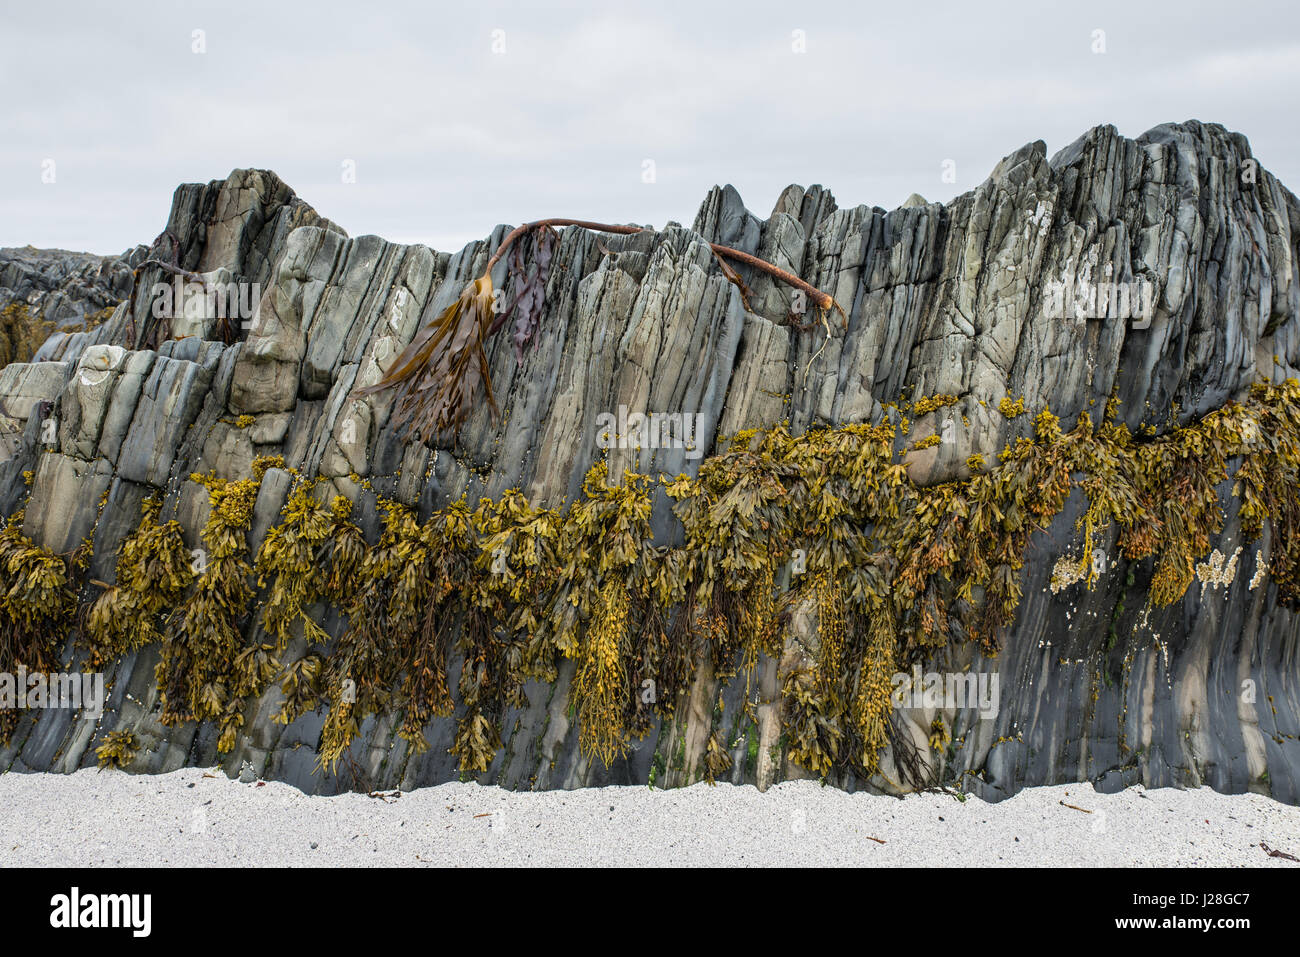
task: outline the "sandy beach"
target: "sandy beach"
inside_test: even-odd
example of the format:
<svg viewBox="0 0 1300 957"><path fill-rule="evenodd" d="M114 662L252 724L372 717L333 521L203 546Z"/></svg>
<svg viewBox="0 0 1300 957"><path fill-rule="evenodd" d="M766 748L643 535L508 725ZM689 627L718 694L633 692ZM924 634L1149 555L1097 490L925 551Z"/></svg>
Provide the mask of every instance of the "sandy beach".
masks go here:
<svg viewBox="0 0 1300 957"><path fill-rule="evenodd" d="M454 783L403 793L314 797L276 782L239 783L218 770L191 768L153 777L89 769L72 774L0 774L0 865L17 866L644 866L1229 866L1300 868L1300 863L1268 855L1260 845L1300 857L1300 810L1255 794L1225 796L1211 790L1133 789L1105 796L1086 784L1027 789L998 805L934 792L898 798L845 793L813 782L787 782L760 793L754 787L700 784L677 790L625 787L543 792L515 792L469 783Z"/></svg>

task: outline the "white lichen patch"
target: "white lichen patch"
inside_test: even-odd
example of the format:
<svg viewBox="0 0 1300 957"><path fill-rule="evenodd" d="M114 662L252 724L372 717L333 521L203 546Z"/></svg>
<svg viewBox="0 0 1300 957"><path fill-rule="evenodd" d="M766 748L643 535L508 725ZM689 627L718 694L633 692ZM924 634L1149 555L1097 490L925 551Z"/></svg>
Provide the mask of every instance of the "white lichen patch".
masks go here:
<svg viewBox="0 0 1300 957"><path fill-rule="evenodd" d="M1255 558L1256 566L1256 570L1249 584L1249 589L1253 591L1257 587L1262 583L1267 574L1267 567L1261 550L1257 550Z"/></svg>
<svg viewBox="0 0 1300 957"><path fill-rule="evenodd" d="M1238 546L1229 559L1217 547L1209 557L1208 561L1198 563L1196 567L1196 575L1202 586L1201 591L1202 597L1206 589L1211 586L1218 587L1230 585L1235 577L1242 547Z"/></svg>
<svg viewBox="0 0 1300 957"><path fill-rule="evenodd" d="M1082 558L1073 558L1063 555L1057 560L1052 570L1050 585L1052 593L1056 594L1085 578L1087 573L1087 566Z"/></svg>

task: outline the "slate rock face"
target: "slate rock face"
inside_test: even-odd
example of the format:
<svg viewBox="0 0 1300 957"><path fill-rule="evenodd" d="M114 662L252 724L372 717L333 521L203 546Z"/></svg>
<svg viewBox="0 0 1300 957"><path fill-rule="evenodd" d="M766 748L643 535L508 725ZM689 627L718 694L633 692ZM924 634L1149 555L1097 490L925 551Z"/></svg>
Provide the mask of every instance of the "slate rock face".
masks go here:
<svg viewBox="0 0 1300 957"><path fill-rule="evenodd" d="M136 247L118 256L104 256L53 249L38 249L29 246L20 248L0 248L0 310L14 302L26 305L31 319L46 322L57 328L81 326L86 320L116 305L130 293L134 266L143 259L145 247Z"/></svg>
<svg viewBox="0 0 1300 957"><path fill-rule="evenodd" d="M732 187L713 189L689 230L676 224L626 237L565 228L556 248L539 339L517 367L508 335L492 341L488 359L501 418L475 411L455 444L409 445L389 426L389 397L350 398L353 388L377 381L397 353L483 269L508 227L453 254L344 234L267 171L236 170L226 180L178 188L163 236L144 254L217 282L258 285L257 312L227 345L212 314L193 318L193 335L143 349L152 302L140 295L90 333L55 333L31 362L1 369L0 507L11 513L23 499L22 471L35 472L24 530L55 549L94 537L94 574L111 580L113 553L138 522L140 501L159 490L193 546L207 511L206 492L184 477L196 471L243 479L257 455L273 454L352 499L370 540L377 534L376 492L422 509L519 488L535 502L563 505L597 457L598 416L620 410L697 413L701 453L712 453L717 436L788 420L793 429L896 418L899 396L951 395L957 400L911 422L908 444L937 433L942 441L903 458L919 483L965 477L971 455L992 459L1009 442L1032 433L1032 417L1000 414L1002 399L1097 421L1112 393L1128 426L1166 430L1197 419L1258 382L1300 375L1300 202L1252 159L1246 139L1212 124L1160 126L1134 140L1099 126L1051 158L1040 141L1006 156L983 185L943 206L914 197L898 209L841 208L824 187L788 187L767 220L750 213ZM1030 544L1021 608L996 660L949 652L934 667L996 671L1001 683L996 717L931 709L903 718L905 732L920 741L939 712L963 747L931 758L984 797L1005 796L1026 785L1093 780L1103 787L1207 784L1223 791L1258 790L1300 804L1300 623L1276 603L1272 586L1252 588L1254 546L1231 584L1191 589L1183 601L1139 620L1149 577L1112 571L1095 590L1050 591L1051 567L1074 539L1077 500ZM368 719L338 774L313 771L322 714L277 726L278 688L251 704L235 751L218 756L213 728L158 724L153 670L158 649L147 648L112 667L110 705L98 730L133 729L145 744L132 770L163 771L194 763L253 768L308 791L419 786L458 778L450 719L430 725L428 752L412 755L389 717ZM728 721L742 709L744 677L721 686L704 667L678 713L611 768L582 758L566 700L573 663L564 664L555 687L528 686L529 707L505 714L502 750L482 780L520 789L645 782L659 754L680 756L655 783L669 786L699 780L720 694ZM812 637L806 614L796 614L784 658L758 665L758 760L731 734L733 780L760 784L804 774L780 752L780 680ZM68 770L92 762L96 735L63 714L25 718L0 767ZM742 265L750 309L715 263L708 242L729 244L794 272L844 305L848 327L800 331L787 320L808 318L792 289ZM694 474L701 460L683 448L611 451L610 470ZM263 482L249 539L254 549L278 516L291 476L274 468ZM1134 321L1108 302L1077 303L1079 285L1105 284L1151 307ZM1216 547L1228 555L1242 542L1234 501L1223 490L1228 519ZM882 780L835 779L839 787L891 787L889 755ZM674 527L662 498L653 520L665 542ZM147 290L171 274L148 265L139 280ZM344 625L332 611L322 622L336 636ZM1111 632L1145 636L1114 645Z"/></svg>

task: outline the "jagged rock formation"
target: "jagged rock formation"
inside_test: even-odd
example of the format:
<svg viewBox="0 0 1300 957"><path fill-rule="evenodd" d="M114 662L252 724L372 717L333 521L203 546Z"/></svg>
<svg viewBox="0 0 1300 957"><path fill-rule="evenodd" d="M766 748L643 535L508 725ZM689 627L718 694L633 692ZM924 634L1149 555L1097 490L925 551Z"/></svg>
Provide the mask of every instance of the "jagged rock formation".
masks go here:
<svg viewBox="0 0 1300 957"><path fill-rule="evenodd" d="M48 322L58 327L80 325L89 317L122 301L130 293L133 268L143 259L148 247L138 246L118 256L104 256L53 249L37 249L29 247L0 249L0 309L14 301L26 304L33 318Z"/></svg>
<svg viewBox="0 0 1300 957"><path fill-rule="evenodd" d="M375 382L420 325L443 310L482 269L508 227L454 254L347 235L296 197L273 173L249 171L178 189L164 236L147 254L220 283L258 284L259 313L235 343L222 342L212 310L182 316L156 351L139 348L152 322L150 295L137 295L94 331L53 334L32 361L0 368L0 394L10 425L0 475L0 506L9 515L27 495L21 473L34 472L23 531L56 552L93 537L92 576L111 581L117 545L138 525L141 501L157 490L195 548L209 500L190 472L244 479L257 456L271 454L357 503L360 523L372 541L377 531L376 493L429 510L518 487L533 501L557 505L576 494L588 465L599 458L597 415L619 410L699 412L706 452L720 435L788 420L792 428L898 419L900 395L957 398L911 421L904 459L913 478L928 484L968 475L972 455L992 460L1007 443L1032 432L1031 418L1000 413L1004 398L1072 420L1117 396L1125 423L1164 431L1194 421L1260 381L1279 382L1300 370L1300 202L1254 163L1244 137L1192 121L1159 127L1134 140L1101 126L1049 159L1040 141L1007 156L982 186L944 206L912 199L900 209L841 208L823 187L788 187L766 221L752 215L731 187L711 191L690 230L677 225L624 238L566 228L554 258L539 345L518 368L505 336L492 344L490 366L501 418L479 409L456 441L434 450L404 443L389 425L386 398L349 399L352 389ZM1077 502L1032 542L1017 622L992 662L953 653L943 666L995 669L1002 678L997 718L945 711L959 749L932 757L944 777L991 798L1031 784L1093 779L1099 786L1205 784L1227 791L1257 790L1300 804L1300 625L1267 588L1250 588L1250 555L1232 583L1196 590L1166 610L1142 612L1149 572L1113 570L1095 590L1053 593L1050 570L1072 541ZM286 727L272 723L278 688L251 705L235 751L219 756L212 727L163 727L154 712L156 648L147 648L112 667L110 709L98 729L59 711L25 717L0 766L66 770L87 764L103 731L132 728L146 745L132 768L156 772L192 763L254 766L309 791L423 785L457 777L450 719L431 724L429 752L412 756L390 718L368 719L338 775L312 771L323 717L311 714ZM528 707L506 713L502 750L482 780L518 788L647 781L671 785L699 779L721 696L729 721L745 694L743 677L720 686L704 668L679 713L610 769L581 757L567 703L572 662L553 687L530 685ZM751 312L713 261L708 241L755 253L832 294L848 313L847 330L799 332L785 321L794 304L789 288L742 266ZM764 784L803 773L782 754L779 714L785 659L759 663L757 748L730 733L732 780ZM1151 284L1154 288L1149 327L1111 316L1051 318L1051 283ZM693 474L700 460L679 449L610 450L610 470ZM251 535L254 548L277 519L291 476L273 468L261 485ZM1241 533L1225 490L1228 518L1218 549L1232 555ZM673 526L661 498L653 522L665 539ZM145 267L141 288L172 280L161 268ZM932 713L903 720L924 741ZM1110 635L1142 632L1144 640L1111 648ZM809 639L796 617L789 648ZM1254 702L1239 693L1247 678L1260 688ZM343 624L331 613L323 623L336 636Z"/></svg>
<svg viewBox="0 0 1300 957"><path fill-rule="evenodd" d="M52 249L37 249L29 247L0 249L0 315L5 316L0 328L0 365L32 359L33 350L28 344L34 340L37 346L53 330L87 329L103 321L130 292L134 267L144 258L146 247L138 246L120 256L103 256Z"/></svg>

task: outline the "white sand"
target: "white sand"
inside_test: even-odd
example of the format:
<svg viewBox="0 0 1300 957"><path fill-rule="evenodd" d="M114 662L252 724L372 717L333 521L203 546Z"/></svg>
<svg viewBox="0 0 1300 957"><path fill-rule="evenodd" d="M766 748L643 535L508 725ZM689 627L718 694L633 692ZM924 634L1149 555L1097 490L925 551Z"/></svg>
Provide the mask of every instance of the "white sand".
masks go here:
<svg viewBox="0 0 1300 957"><path fill-rule="evenodd" d="M277 865L353 866L454 865L1059 865L1276 866L1300 868L1300 864L1265 855L1259 842L1300 857L1300 810L1258 795L1224 796L1211 790L1139 789L1103 796L1087 785L1032 788L998 805L932 793L898 798L848 794L810 782L788 782L761 793L749 786L705 785L670 791L633 787L521 793L459 782L405 793L387 800L357 794L311 798L289 786L273 782L243 784L202 768L152 777L83 769L73 775L0 773L0 866Z"/></svg>

